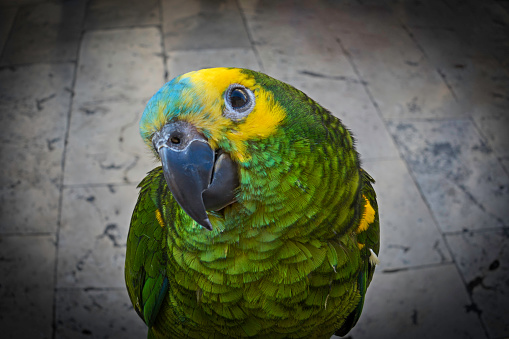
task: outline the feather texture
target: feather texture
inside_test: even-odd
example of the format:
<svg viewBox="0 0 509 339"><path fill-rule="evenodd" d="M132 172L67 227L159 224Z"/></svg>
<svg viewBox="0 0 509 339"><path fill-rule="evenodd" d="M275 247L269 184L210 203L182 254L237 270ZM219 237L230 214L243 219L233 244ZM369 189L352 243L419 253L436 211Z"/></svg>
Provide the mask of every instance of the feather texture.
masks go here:
<svg viewBox="0 0 509 339"><path fill-rule="evenodd" d="M137 312L149 327L149 338L237 338L241 337L300 338L328 338L335 332L344 336L355 325L362 311L365 295L374 271L371 255L379 252L379 223L376 196L372 185L374 181L361 167L351 134L336 117L297 89L260 73L239 69L207 69L184 75L165 85L149 102L140 124L142 134L148 146L153 132L169 121L179 120L191 122L209 141L212 146L230 154L238 167L239 187L236 192L236 202L217 212L208 212L214 230L209 232L189 217L177 203L169 190L161 166L153 169L140 184L140 195L132 217L127 246L125 276L130 298ZM249 86L257 96L255 109L245 120L233 121L222 115L225 87L233 83Z"/></svg>

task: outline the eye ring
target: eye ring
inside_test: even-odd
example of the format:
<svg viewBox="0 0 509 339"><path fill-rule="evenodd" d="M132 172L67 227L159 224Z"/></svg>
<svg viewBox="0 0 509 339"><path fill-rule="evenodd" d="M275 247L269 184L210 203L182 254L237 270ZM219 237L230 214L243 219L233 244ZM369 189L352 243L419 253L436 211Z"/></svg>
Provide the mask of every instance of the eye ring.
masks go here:
<svg viewBox="0 0 509 339"><path fill-rule="evenodd" d="M246 87L239 84L231 84L225 92L224 98L225 106L223 115L231 120L238 121L246 117L253 109L255 105L255 96L253 92Z"/></svg>

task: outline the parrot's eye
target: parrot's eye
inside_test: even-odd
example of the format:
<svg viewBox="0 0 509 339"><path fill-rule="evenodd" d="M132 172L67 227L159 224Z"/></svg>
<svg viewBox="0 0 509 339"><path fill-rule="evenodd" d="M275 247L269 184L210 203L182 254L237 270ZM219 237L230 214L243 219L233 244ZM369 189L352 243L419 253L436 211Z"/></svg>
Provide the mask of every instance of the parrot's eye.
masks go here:
<svg viewBox="0 0 509 339"><path fill-rule="evenodd" d="M177 136L172 136L170 139L171 143L176 144L180 144L180 138Z"/></svg>
<svg viewBox="0 0 509 339"><path fill-rule="evenodd" d="M248 102L248 98L247 94L245 90L240 88L236 88L231 91L229 98L232 108L236 109L241 108L247 104Z"/></svg>
<svg viewBox="0 0 509 339"><path fill-rule="evenodd" d="M255 97L253 92L247 88L239 84L231 84L225 93L225 106L224 115L229 118L233 120L240 120L247 116L253 109L255 104Z"/></svg>

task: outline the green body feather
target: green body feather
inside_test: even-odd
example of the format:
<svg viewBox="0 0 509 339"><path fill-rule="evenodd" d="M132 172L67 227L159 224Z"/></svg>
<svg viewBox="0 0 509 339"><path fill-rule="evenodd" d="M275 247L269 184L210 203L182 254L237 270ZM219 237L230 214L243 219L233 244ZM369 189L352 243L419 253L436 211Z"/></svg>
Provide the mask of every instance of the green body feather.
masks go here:
<svg viewBox="0 0 509 339"><path fill-rule="evenodd" d="M374 267L369 261L371 248L377 254L379 249L378 211L371 178L361 168L351 135L339 120L295 88L263 75L252 74L256 79L286 110L287 118L272 136L247 143L248 160L239 163L240 186L235 203L218 212L212 212L209 216L214 225L214 231L205 231L180 208L169 191L160 167L153 169L140 184L141 192L132 218L127 245L125 277L130 298L137 312L149 327L149 338L233 338L246 337L295 338L328 338L335 333L343 336L356 324L361 312L367 287L373 275ZM356 232L365 210L366 198L376 212L374 220L364 232Z"/></svg>

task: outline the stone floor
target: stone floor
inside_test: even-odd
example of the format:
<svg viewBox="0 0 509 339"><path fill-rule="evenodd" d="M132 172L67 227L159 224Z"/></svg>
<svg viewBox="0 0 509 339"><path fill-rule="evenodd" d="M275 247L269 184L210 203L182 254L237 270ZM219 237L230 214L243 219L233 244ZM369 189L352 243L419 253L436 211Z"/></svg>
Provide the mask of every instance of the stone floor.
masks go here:
<svg viewBox="0 0 509 339"><path fill-rule="evenodd" d="M334 112L356 135L364 166L377 180L382 230L381 262L367 296L364 313L355 329L348 335L352 338L509 338L509 0L369 0L321 1L91 0L0 0L0 162L0 337L5 338L143 338L147 331L130 306L123 280L125 244L130 217L137 195L136 184L154 164L139 137L137 124L148 98L165 82L182 72L210 66L237 66L260 70L296 86Z"/></svg>

